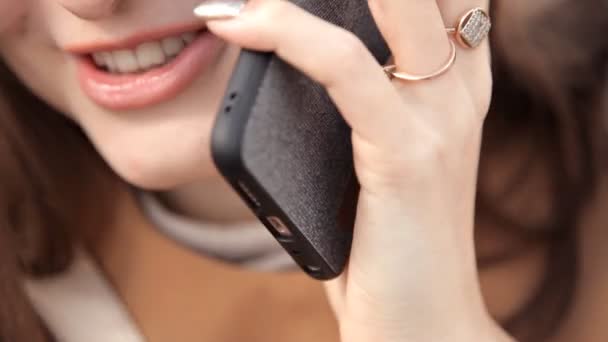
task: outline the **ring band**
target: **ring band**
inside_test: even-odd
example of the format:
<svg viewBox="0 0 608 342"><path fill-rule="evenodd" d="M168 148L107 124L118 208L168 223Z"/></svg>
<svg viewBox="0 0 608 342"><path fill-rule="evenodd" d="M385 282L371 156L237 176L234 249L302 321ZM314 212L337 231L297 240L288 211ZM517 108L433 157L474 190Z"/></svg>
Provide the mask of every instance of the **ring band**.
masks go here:
<svg viewBox="0 0 608 342"><path fill-rule="evenodd" d="M460 17L456 26L451 28L447 28L446 32L456 40L462 48L471 49L478 47L488 36L491 28L491 20L488 14L481 8L473 8ZM454 65L456 58L457 50L454 41L450 39L451 52L447 62L442 65L439 69L432 73L424 75L417 75L397 70L397 66L393 64L389 65L383 67L385 73L391 80L396 78L401 80L410 82L428 80L435 78L444 74Z"/></svg>
<svg viewBox="0 0 608 342"><path fill-rule="evenodd" d="M451 40L449 40L451 48L451 52L449 57L447 61L440 68L434 72L426 75L416 75L400 71L397 71L397 67L395 64L389 65L384 67L384 71L391 80L395 78L402 80L411 82L418 81L429 80L437 77L442 75L448 71L452 67L455 62L456 58L456 48L455 43Z"/></svg>

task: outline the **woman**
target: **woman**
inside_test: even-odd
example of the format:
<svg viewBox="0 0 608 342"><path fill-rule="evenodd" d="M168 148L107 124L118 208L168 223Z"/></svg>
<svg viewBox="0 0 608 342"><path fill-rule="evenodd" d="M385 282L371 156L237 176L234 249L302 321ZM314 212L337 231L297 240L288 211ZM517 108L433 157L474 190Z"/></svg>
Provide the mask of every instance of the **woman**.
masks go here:
<svg viewBox="0 0 608 342"><path fill-rule="evenodd" d="M2 228L0 238L0 337L8 341L287 341L512 341L602 341L608 338L603 321L608 305L602 298L606 273L602 206L608 201L602 175L604 139L603 103L608 45L601 35L608 27L605 2L589 0L549 1L493 1L494 98L490 107L491 79L488 40L475 49L456 46L457 60L431 81L391 80L354 37L283 1L254 0L243 7L237 0L207 1L196 11L203 20L192 17L195 0L59 0L19 2L0 0L3 18L0 28L0 51L6 67L2 75ZM324 85L353 129L357 174L362 187L351 260L343 277L326 284L327 302L319 284L296 272L268 273L259 269L281 269L279 256L257 226L243 205L223 184L206 152L214 114L240 47L277 52L284 59ZM421 75L433 73L452 52L444 29L473 7L489 8L486 0L446 0L430 1L374 0L369 3L379 27L390 46L398 71ZM195 72L157 90L128 82L143 79L200 38L204 24L213 35L207 49L195 59ZM196 254L154 230L154 226L193 223L218 244L207 243L207 254ZM166 55L154 58L144 52L145 65L137 64L126 47L157 40ZM244 233L264 249L243 253ZM322 53L316 61L304 58L309 48ZM489 109L480 162L482 127Z"/></svg>

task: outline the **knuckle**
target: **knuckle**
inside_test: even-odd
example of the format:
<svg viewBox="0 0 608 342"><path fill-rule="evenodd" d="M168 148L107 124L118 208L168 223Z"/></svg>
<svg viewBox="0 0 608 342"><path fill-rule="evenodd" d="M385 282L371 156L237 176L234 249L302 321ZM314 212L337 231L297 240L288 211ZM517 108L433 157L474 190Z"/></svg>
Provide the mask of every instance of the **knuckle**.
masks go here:
<svg viewBox="0 0 608 342"><path fill-rule="evenodd" d="M331 52L329 64L331 65L329 78L326 81L326 85L329 86L333 83L337 82L346 77L352 78L356 71L360 69L362 60L366 59L367 49L361 40L357 36L350 32L342 29L337 29L333 39L331 41Z"/></svg>
<svg viewBox="0 0 608 342"><path fill-rule="evenodd" d="M265 3L265 7L263 13L264 18L267 22L271 22L277 18L280 18L288 12L288 8L290 4L288 1L269 1Z"/></svg>
<svg viewBox="0 0 608 342"><path fill-rule="evenodd" d="M414 183L426 184L425 179L435 179L438 172L446 167L448 163L447 157L450 153L450 145L446 142L447 139L436 133L431 132L428 134L417 134L415 138L404 141L391 146L381 147L375 148L378 156L367 163L368 169L373 170L376 175L376 179L384 179L390 183L394 181L399 184L404 181L409 184ZM373 155L367 148L368 155ZM403 143L407 146L404 148Z"/></svg>
<svg viewBox="0 0 608 342"><path fill-rule="evenodd" d="M254 11L257 20L261 23L265 25L276 22L278 18L288 18L290 14L290 9L291 3L288 1L284 1L260 1L254 4L255 5L259 6L259 9Z"/></svg>
<svg viewBox="0 0 608 342"><path fill-rule="evenodd" d="M402 170L399 179L407 184L428 184L429 181L433 182L440 178L450 167L450 160L449 156L454 144L449 144L448 139L437 133L432 132L419 137L413 145L401 153L397 162L398 168Z"/></svg>
<svg viewBox="0 0 608 342"><path fill-rule="evenodd" d="M423 165L425 169L429 168L432 169L444 163L448 154L449 144L447 143L445 138L440 135L435 133L431 133L425 138L423 143L418 145L414 150L410 158L412 158L409 162L418 165Z"/></svg>
<svg viewBox="0 0 608 342"><path fill-rule="evenodd" d="M362 41L354 34L348 31L341 29L337 29L335 42L336 46L336 51L338 51L338 57L350 57L354 55L360 55L364 48Z"/></svg>

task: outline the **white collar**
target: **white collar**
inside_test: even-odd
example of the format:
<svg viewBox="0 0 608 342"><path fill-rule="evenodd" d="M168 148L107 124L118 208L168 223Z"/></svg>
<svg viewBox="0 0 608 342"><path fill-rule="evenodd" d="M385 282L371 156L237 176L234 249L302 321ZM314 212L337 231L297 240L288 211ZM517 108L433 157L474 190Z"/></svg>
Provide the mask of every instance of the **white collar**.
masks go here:
<svg viewBox="0 0 608 342"><path fill-rule="evenodd" d="M45 279L27 280L25 284L26 291L34 307L58 342L145 342L144 338L138 330L127 310L110 285L97 268L93 260L84 253L78 253L70 269L59 275Z"/></svg>
<svg viewBox="0 0 608 342"><path fill-rule="evenodd" d="M248 269L257 271L270 272L295 269L297 266L290 256L272 236L264 226L258 221L236 223L228 225L199 221L177 213L168 208L162 203L157 195L149 192L135 190L138 202L143 212L157 230L170 239L203 255L224 261L229 263L238 264Z"/></svg>

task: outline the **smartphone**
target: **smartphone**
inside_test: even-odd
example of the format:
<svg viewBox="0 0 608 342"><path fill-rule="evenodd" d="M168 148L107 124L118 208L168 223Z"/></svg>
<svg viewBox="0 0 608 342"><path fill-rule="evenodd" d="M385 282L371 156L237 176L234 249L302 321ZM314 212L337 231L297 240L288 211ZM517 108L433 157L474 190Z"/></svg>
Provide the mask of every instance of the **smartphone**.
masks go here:
<svg viewBox="0 0 608 342"><path fill-rule="evenodd" d="M353 166L351 131L323 87L284 62L273 54L243 50L239 57L214 126L211 143L213 159L219 171L301 268L312 277L321 280L329 280L341 274L348 259L352 240L358 194L358 185ZM365 0L293 0L295 4L325 20L345 28L360 37L381 65L390 57L389 49L379 32ZM315 58L315 51L309 51L309 58Z"/></svg>

